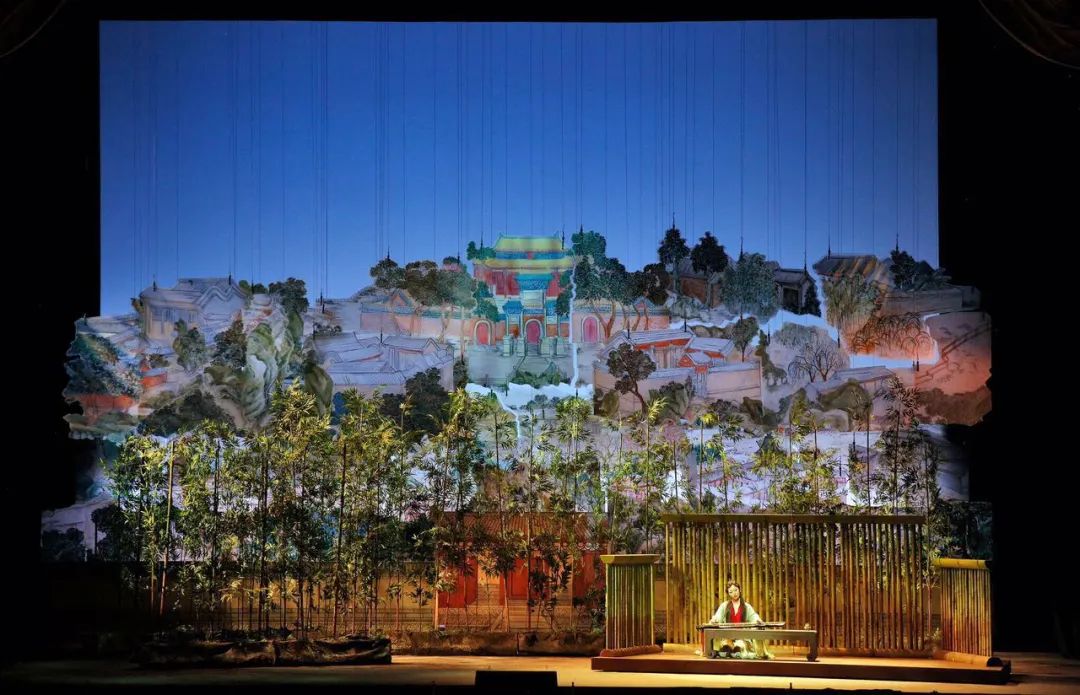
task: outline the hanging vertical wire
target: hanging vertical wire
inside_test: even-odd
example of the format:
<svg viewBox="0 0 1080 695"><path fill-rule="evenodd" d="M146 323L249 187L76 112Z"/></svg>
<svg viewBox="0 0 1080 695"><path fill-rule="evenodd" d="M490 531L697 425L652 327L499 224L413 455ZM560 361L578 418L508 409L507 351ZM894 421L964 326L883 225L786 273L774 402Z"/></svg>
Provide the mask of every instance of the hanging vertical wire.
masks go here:
<svg viewBox="0 0 1080 695"><path fill-rule="evenodd" d="M437 47L438 25L433 23L431 40L432 52L432 63L431 67L432 83L432 134L431 167L432 251L432 258L437 257L437 154L438 132L438 63L437 58L438 52Z"/></svg>
<svg viewBox="0 0 1080 695"><path fill-rule="evenodd" d="M855 96L856 81L855 74L855 50L856 38L855 23L849 21L848 42L848 62L847 67L850 72L849 89L848 121L850 137L848 141L848 149L850 157L849 178L850 183L849 198L849 206L850 210L849 225L852 242L854 247L855 225L855 186L856 162L855 121L856 117L855 108L856 101Z"/></svg>
<svg viewBox="0 0 1080 695"><path fill-rule="evenodd" d="M645 128L644 115L644 83L643 72L644 52L642 48L644 32L643 26L638 32L638 49L636 53L638 60L637 100L636 111L638 115L637 128L637 166L636 171L638 187L638 195L637 238L636 243L638 249L643 249L644 205L644 176L645 162L643 133Z"/></svg>
<svg viewBox="0 0 1080 695"><path fill-rule="evenodd" d="M180 114L182 101L180 83L180 68L179 53L174 58L174 100L175 154L175 185L174 189L175 201L175 279L180 278L180 230L181 208L181 139Z"/></svg>
<svg viewBox="0 0 1080 695"><path fill-rule="evenodd" d="M329 47L328 24L324 21L321 26L322 32L322 77L323 93L321 101L322 107L322 174L321 178L323 206L323 296L328 296L329 292L329 185L329 149L328 145L329 135L329 70L328 59Z"/></svg>
<svg viewBox="0 0 1080 695"><path fill-rule="evenodd" d="M565 24L559 24L559 104L560 116L559 120L560 152L560 165L559 169L560 189L560 229L564 237L566 226L566 179L565 152L565 101L566 85L564 45L565 39Z"/></svg>
<svg viewBox="0 0 1080 695"><path fill-rule="evenodd" d="M870 227L871 237L870 252L876 259L876 155L876 117L877 53L876 49L877 39L877 24L876 20L871 20L871 62L872 66L871 73L871 145L870 149L871 161L871 172L870 183L871 191L870 200L871 222Z"/></svg>
<svg viewBox="0 0 1080 695"><path fill-rule="evenodd" d="M487 57L485 75L488 85L487 94L488 132L487 154L488 158L487 166L489 174L488 181L488 228L493 239L496 237L495 228L496 187L495 178L495 58L494 54L495 48L494 25L488 27L486 46Z"/></svg>
<svg viewBox="0 0 1080 695"><path fill-rule="evenodd" d="M846 186L845 171L844 127L845 119L849 116L841 106L838 108L839 116L836 128L837 136L838 182L837 239L844 239L844 194ZM844 44L837 38L837 42L839 50L839 64L835 79L830 78L830 83L835 81L838 105L843 105L844 89L842 78L845 73L845 62L846 52Z"/></svg>
<svg viewBox="0 0 1080 695"><path fill-rule="evenodd" d="M603 29L603 45L602 49L603 71L603 121L604 125L603 132L603 172L602 176L603 194L603 235L610 235L608 196L609 191L608 184L608 159L609 155L608 140L608 33L608 25L604 24Z"/></svg>
<svg viewBox="0 0 1080 695"><path fill-rule="evenodd" d="M131 32L131 45L134 58L131 65L131 100L132 110L131 115L132 173L131 177L132 185L131 197L132 211L132 259L131 266L132 274L131 295L133 299L139 296L138 281L138 241L140 221L138 211L138 203L139 183L140 178L138 165L139 143L138 82L141 51L141 42L137 40L140 32L134 27Z"/></svg>
<svg viewBox="0 0 1080 695"><path fill-rule="evenodd" d="M637 251L630 243L630 202L629 145L629 84L628 45L628 26L623 24L623 52L622 56L623 76L623 119L624 143L623 148L624 172L624 222L628 261L629 267L636 267L633 257Z"/></svg>
<svg viewBox="0 0 1080 695"><path fill-rule="evenodd" d="M408 234L407 219L408 173L407 165L408 161L406 135L407 108L406 91L407 69L407 58L406 49L408 24L403 22L401 37L401 86L402 110L401 115L402 179L402 234L401 238L402 262L407 262L407 252L406 239Z"/></svg>
<svg viewBox="0 0 1080 695"><path fill-rule="evenodd" d="M918 156L919 114L918 77L920 65L920 54L919 50L920 38L918 25L913 23L912 34L912 48L913 60L911 85L912 93L911 154L912 225L913 251L915 258L919 259L919 232L920 228L919 209L919 178L917 174Z"/></svg>
<svg viewBox="0 0 1080 695"><path fill-rule="evenodd" d="M764 63L765 93L764 99L765 123L765 135L764 139L765 157L765 182L764 201L765 223L765 258L772 258L771 244L774 220L772 214L772 192L774 184L772 173L772 126L773 112L771 106L773 91L772 79L773 75L772 64L774 56L772 46L775 24L769 23L764 26L765 36L765 59Z"/></svg>
<svg viewBox="0 0 1080 695"><path fill-rule="evenodd" d="M900 74L901 38L899 31L894 30L895 50L895 70L896 98L894 106L894 121L895 133L894 148L895 162L894 166L895 192L895 250L900 251L900 195L901 191L900 178L900 104L902 95Z"/></svg>
<svg viewBox="0 0 1080 695"><path fill-rule="evenodd" d="M662 103L663 91L662 87L663 61L664 57L663 44L664 31L662 25L654 30L653 43L656 49L654 63L657 67L654 73L653 93L657 102L654 121L653 142L654 155L653 160L654 181L653 181L655 206L653 224L654 233L662 229L665 208L663 194L664 183L663 170L663 136Z"/></svg>
<svg viewBox="0 0 1080 695"><path fill-rule="evenodd" d="M486 74L487 64L487 56L486 51L488 26L485 24L480 26L481 36L480 65L480 199L480 212L479 229L482 240L484 233L487 174L487 152L486 148L487 142L486 134L487 88Z"/></svg>
<svg viewBox="0 0 1080 695"><path fill-rule="evenodd" d="M281 219L281 241L280 274L279 279L283 282L286 278L286 230L287 226L286 217L286 203L287 197L286 174L285 111L286 98L285 65L284 57L285 53L285 38L284 23L279 28L279 61L278 72L280 84L280 109L279 136L280 177L281 193L280 197Z"/></svg>
<svg viewBox="0 0 1080 695"><path fill-rule="evenodd" d="M157 157L158 137L158 106L157 83L158 55L156 40L151 40L150 45L150 70L148 84L148 121L150 125L150 207L150 230L149 237L150 267L152 280L156 285L159 269L158 254L159 218L158 213L159 177ZM149 28L152 39L153 28Z"/></svg>
<svg viewBox="0 0 1080 695"><path fill-rule="evenodd" d="M232 252L229 273L230 278L238 276L239 232L238 215L238 165L239 155L238 135L239 107L238 100L239 84L238 65L239 61L238 22L234 22L229 27L228 34L230 45L230 74L229 97L231 128L230 133L230 142L232 158L232 216L233 220L232 239Z"/></svg>
<svg viewBox="0 0 1080 695"><path fill-rule="evenodd" d="M317 60L318 48L318 25L312 24L309 34L309 129L311 151L312 211L312 285L309 291L313 292L321 288L319 269L321 256L319 245L320 201L319 198L319 160L318 125L316 113L316 107L318 96Z"/></svg>
<svg viewBox="0 0 1080 695"><path fill-rule="evenodd" d="M535 111L534 102L534 87L533 83L534 63L534 25L530 23L528 27L529 35L528 85L529 97L529 115L528 119L529 129L529 168L528 186L529 190L529 234L535 233L534 176L533 125Z"/></svg>
<svg viewBox="0 0 1080 695"><path fill-rule="evenodd" d="M806 272L808 265L808 141L808 23L804 20L803 25L803 136L803 221L804 241L803 268Z"/></svg>
<svg viewBox="0 0 1080 695"><path fill-rule="evenodd" d="M740 42L741 46L740 55L740 130L739 142L740 152L739 177L739 257L742 257L744 246L745 222L744 212L745 204L745 137L746 103L746 21L740 23Z"/></svg>
<svg viewBox="0 0 1080 695"><path fill-rule="evenodd" d="M247 26L247 48L248 122L248 158L247 185L249 189L248 194L254 194L255 180L255 106L254 69L255 51L254 47L255 35L255 29L254 22L248 21ZM251 233L252 252L248 254L249 261L247 278L250 283L254 284L255 271L254 267L257 262L258 249L257 245L258 231L258 210L256 204L256 224Z"/></svg>
<svg viewBox="0 0 1080 695"><path fill-rule="evenodd" d="M578 25L578 62L577 99L578 103L577 114L577 133L576 162L575 168L577 177L577 204L579 227L583 228L584 216L584 191L583 152L584 88L584 25Z"/></svg>
<svg viewBox="0 0 1080 695"><path fill-rule="evenodd" d="M719 71L716 60L716 46L718 42L715 38L711 42L711 59L712 83L711 122L710 126L711 164L711 226L714 234L720 235L717 225L716 208L717 197L716 188L716 114L718 109L717 100L718 91L717 80ZM714 35L716 31L715 24L712 28Z"/></svg>
<svg viewBox="0 0 1080 695"><path fill-rule="evenodd" d="M457 45L456 49L457 67L456 77L457 117L457 164L458 168L457 185L457 209L456 248L460 249L461 243L462 222L464 202L463 195L463 179L466 174L464 158L463 138L463 119L464 105L463 82L463 36L464 28L460 23L457 27Z"/></svg>
<svg viewBox="0 0 1080 695"><path fill-rule="evenodd" d="M262 141L262 33L260 28L253 28L255 47L253 62L254 92L254 137L255 143L254 160L255 164L256 230L257 243L256 248L256 266L254 282L262 282L262 272L263 213L262 204L262 160L263 156Z"/></svg>
<svg viewBox="0 0 1080 695"><path fill-rule="evenodd" d="M773 107L774 115L773 124L776 144L775 153L775 160L776 182L774 189L775 221L777 237L776 241L777 261L783 265L782 209L781 200L783 176L782 159L782 142L780 124L780 113L779 104L781 96L779 86L778 31L774 29L772 50L773 54L772 68L773 72Z"/></svg>
<svg viewBox="0 0 1080 695"><path fill-rule="evenodd" d="M689 23L686 27L691 39L687 42L690 53L687 69L686 95L690 124L685 148L688 170L686 226L686 236L689 240L695 228L696 196L696 170L694 153L696 152L696 129L697 125L696 110L697 48L697 33Z"/></svg>
<svg viewBox="0 0 1080 695"><path fill-rule="evenodd" d="M546 234L548 232L547 221L546 175L547 151L546 143L547 121L546 115L547 89L546 69L545 34L546 25L542 23L539 26L540 39L539 44L539 54L540 110L540 193L539 197L540 231Z"/></svg>
<svg viewBox="0 0 1080 695"><path fill-rule="evenodd" d="M835 141L838 140L835 125L837 120L834 109L836 105L834 90L835 83L834 72L835 27L831 20L827 25L826 36L826 62L827 84L825 140L826 144L826 206L827 213L826 218L827 235L830 247L833 234L835 230L834 219L834 206L836 195L834 187L834 171L833 158L836 151ZM838 245L842 248L842 243Z"/></svg>
<svg viewBox="0 0 1080 695"><path fill-rule="evenodd" d="M510 234L509 224L510 212L509 181L510 177L509 132L509 74L510 70L509 61L509 27L504 25L503 66L503 130L504 140L503 145L504 167L503 173L504 177L504 232Z"/></svg>

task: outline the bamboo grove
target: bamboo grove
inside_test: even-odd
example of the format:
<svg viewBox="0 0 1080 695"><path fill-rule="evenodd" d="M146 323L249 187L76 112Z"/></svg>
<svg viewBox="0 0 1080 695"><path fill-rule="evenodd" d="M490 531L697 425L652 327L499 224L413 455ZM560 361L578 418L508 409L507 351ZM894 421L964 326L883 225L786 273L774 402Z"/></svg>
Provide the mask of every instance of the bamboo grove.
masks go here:
<svg viewBox="0 0 1080 695"><path fill-rule="evenodd" d="M555 629L600 629L604 614L603 586L590 587L585 598L574 599L568 623L555 610L586 554L664 552L663 515L764 510L780 513L838 514L853 507L845 504L837 453L816 447L817 424L801 402L793 402L785 439L765 431L753 459L743 462L728 454L736 442L755 435L735 408L719 400L688 421L671 412L664 398L653 398L643 413L611 419L594 416L594 403L578 397L532 404L518 422L492 397L454 390L419 418L412 399L346 392L336 407L327 408L299 385L276 390L266 424L254 431L208 420L167 437L130 435L106 469L117 504L99 522L111 559L129 561L131 584L147 614L163 624L308 634L383 633L402 629L403 604L425 607L476 567L506 583L518 562L527 562L529 622ZM909 415L896 416L894 435L881 437L883 459L898 462L867 477L857 459L849 459L850 493L860 513L926 512L937 504L936 459L929 441L906 435L918 431ZM760 495L743 499L750 483L759 484ZM511 629L506 609L502 628Z"/></svg>

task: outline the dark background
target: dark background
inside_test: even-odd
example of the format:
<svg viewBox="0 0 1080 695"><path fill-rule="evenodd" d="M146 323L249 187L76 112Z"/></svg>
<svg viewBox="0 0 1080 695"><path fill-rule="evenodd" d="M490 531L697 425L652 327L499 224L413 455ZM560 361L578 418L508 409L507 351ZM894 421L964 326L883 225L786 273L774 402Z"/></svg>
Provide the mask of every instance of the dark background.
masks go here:
<svg viewBox="0 0 1080 695"><path fill-rule="evenodd" d="M994 637L996 650L1077 651L1074 553L1080 520L1069 473L1077 459L1070 417L1077 368L1065 335L1076 304L1076 261L1065 254L1079 230L1076 133L1080 128L1079 73L1038 58L1007 35L976 1L949 3L872 3L872 7L840 2L735 4L722 19L865 17L913 16L938 18L940 210L940 260L955 282L977 286L993 319L993 412L963 436L971 454L971 497L994 505ZM73 503L77 472L93 462L92 448L67 438L64 355L79 317L99 314L98 20L102 18L172 18L407 19L403 15L353 17L275 4L226 8L198 3L161 3L151 13L135 4L68 1L26 44L0 60L0 114L3 140L0 236L4 241L7 317L4 339L7 368L2 494L3 532L4 661L28 653L39 642L50 600L38 567L40 510ZM9 34L31 35L58 5L56 1L22 3L23 13L0 27L5 52L15 45ZM486 19L586 19L537 15ZM641 15L640 20L701 18Z"/></svg>

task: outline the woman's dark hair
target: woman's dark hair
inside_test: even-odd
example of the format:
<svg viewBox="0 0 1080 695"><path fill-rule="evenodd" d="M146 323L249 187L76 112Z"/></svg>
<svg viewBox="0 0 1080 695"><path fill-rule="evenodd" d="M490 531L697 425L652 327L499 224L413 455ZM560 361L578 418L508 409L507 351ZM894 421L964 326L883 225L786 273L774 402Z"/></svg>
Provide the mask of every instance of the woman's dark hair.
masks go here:
<svg viewBox="0 0 1080 695"><path fill-rule="evenodd" d="M725 587L725 593L732 585L738 588L741 594L742 588L741 590L741 585L737 582L733 580L729 580Z"/></svg>

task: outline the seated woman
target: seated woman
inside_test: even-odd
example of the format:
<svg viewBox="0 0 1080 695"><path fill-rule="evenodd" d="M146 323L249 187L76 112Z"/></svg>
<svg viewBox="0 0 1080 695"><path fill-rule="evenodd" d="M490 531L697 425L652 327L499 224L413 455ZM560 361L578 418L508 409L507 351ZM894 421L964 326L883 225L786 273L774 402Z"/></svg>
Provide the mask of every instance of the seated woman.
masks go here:
<svg viewBox="0 0 1080 695"><path fill-rule="evenodd" d="M713 624L737 624L741 623L758 624L763 622L752 606L741 599L741 587L736 581L729 581L726 589L729 599L721 604L710 620ZM713 644L706 645L706 655L711 658L717 657L758 658L769 659L773 656L765 648L762 640L750 640L749 644L743 640L711 640ZM720 642L719 647L715 642Z"/></svg>

